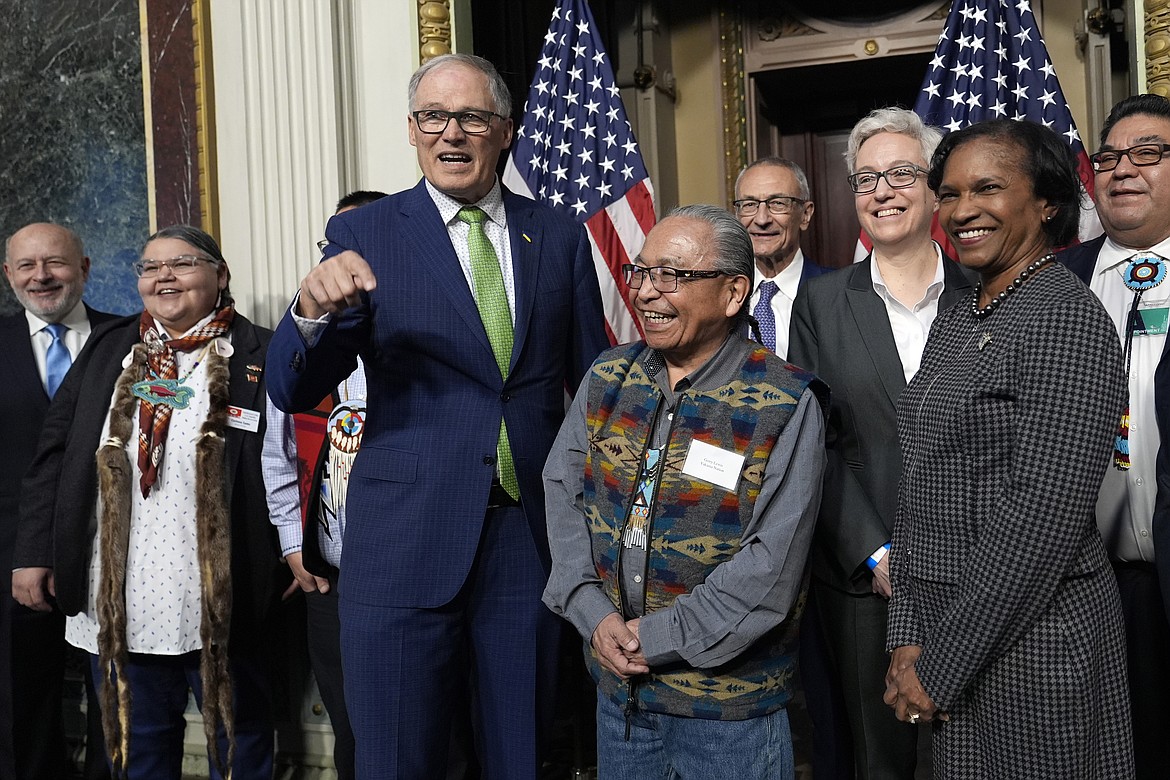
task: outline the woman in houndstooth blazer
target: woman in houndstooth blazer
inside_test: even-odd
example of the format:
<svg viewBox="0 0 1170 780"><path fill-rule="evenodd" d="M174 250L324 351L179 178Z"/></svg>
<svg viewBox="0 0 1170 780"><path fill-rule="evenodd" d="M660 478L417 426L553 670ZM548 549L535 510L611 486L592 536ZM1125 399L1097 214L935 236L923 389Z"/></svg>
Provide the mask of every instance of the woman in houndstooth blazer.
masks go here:
<svg viewBox="0 0 1170 780"><path fill-rule="evenodd" d="M1004 120L978 124L945 137L934 157L928 183L940 199L940 222L955 246L959 260L982 277L973 297L936 318L919 370L899 401L899 433L905 463L893 538L888 649L893 651L885 698L902 721L932 721L935 778L1130 778L1133 772L1121 616L1116 584L1093 517L1097 491L1108 463L1126 400L1121 351L1110 319L1086 286L1052 260L1051 250L1076 238L1080 192L1074 157L1057 134L1030 122Z"/></svg>

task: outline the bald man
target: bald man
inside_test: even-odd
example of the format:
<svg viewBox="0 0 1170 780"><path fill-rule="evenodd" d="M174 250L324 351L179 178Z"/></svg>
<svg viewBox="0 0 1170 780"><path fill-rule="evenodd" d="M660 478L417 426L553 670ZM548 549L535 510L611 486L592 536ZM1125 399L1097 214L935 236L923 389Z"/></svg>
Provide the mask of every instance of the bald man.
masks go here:
<svg viewBox="0 0 1170 780"><path fill-rule="evenodd" d="M3 272L24 311L0 319L0 362L5 366L6 380L0 383L0 427L7 445L0 449L0 571L5 581L0 587L0 594L11 593L11 563L19 506L21 479L34 454L42 423L52 396L85 343L92 328L114 316L89 309L81 300L91 263L78 236L70 229L50 223L31 223L7 239ZM60 611L35 612L6 597L0 598L0 777L15 777L24 780L56 780L65 775L67 756L62 719L62 690L65 654L64 619ZM104 759L94 764L100 770Z"/></svg>

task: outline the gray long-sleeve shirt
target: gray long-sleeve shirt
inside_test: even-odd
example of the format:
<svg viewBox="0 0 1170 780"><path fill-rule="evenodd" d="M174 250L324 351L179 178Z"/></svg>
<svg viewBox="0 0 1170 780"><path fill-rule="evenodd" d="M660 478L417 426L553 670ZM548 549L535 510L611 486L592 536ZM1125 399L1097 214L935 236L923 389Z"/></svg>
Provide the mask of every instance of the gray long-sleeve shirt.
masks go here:
<svg viewBox="0 0 1170 780"><path fill-rule="evenodd" d="M730 661L786 617L799 594L820 500L825 459L823 415L814 394L807 389L771 452L750 522L743 530L739 552L713 570L705 582L677 599L670 607L642 616L638 629L643 652L651 668L680 660L695 668L711 668ZM591 375L585 376L544 468L547 522L553 569L542 600L556 613L568 619L587 641L603 618L617 610L603 591L593 560L590 535L583 511L584 466L587 448L586 411ZM669 410L688 389L706 390L726 384L735 376L754 344L733 334L707 363L671 388L665 367L652 373ZM661 415L655 429L670 425L666 415Z"/></svg>

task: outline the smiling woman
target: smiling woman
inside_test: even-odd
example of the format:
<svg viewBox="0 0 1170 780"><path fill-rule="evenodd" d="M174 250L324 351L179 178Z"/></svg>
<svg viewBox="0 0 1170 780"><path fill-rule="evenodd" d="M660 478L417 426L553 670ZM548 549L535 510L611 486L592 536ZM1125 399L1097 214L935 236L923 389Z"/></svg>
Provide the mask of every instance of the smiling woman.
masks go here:
<svg viewBox="0 0 1170 780"><path fill-rule="evenodd" d="M151 236L134 268L145 311L95 331L55 397L44 426L43 446L29 474L35 484L18 533L15 559L23 568L14 578L14 595L28 607L44 610L51 587L66 618L66 640L90 654L100 699L108 755L116 771L143 777L180 778L184 713L190 688L203 712L212 777L226 776L229 763L237 776L270 776L272 769L272 727L265 665L259 652L276 595L274 584L278 557L261 457L271 473L295 484L291 425L285 416L268 408L262 370L269 333L236 314L228 287L229 273L216 241L198 228L174 225ZM274 504L273 523L300 523L297 507ZM68 479L71 489L59 497L55 487Z"/></svg>
<svg viewBox="0 0 1170 780"><path fill-rule="evenodd" d="M812 280L798 293L794 306L789 360L816 373L832 387L828 443L829 464L812 563L813 582L802 642L803 656L828 656L835 660L823 679L808 684L839 691L851 726L852 751L872 774L902 777L912 773L917 759L917 729L894 720L883 701L882 679L889 662L885 648L889 578L888 546L893 525L902 458L897 445L896 402L917 372L928 333L937 315L956 303L971 286L959 266L944 256L929 234L936 200L926 185L924 170L942 134L905 109L884 108L865 116L850 132L846 156L847 182L858 219L873 242L872 253L858 264ZM810 709L836 697L826 695L810 700ZM829 712L819 716L827 722L836 714ZM834 744L822 750L841 752Z"/></svg>
<svg viewBox="0 0 1170 780"><path fill-rule="evenodd" d="M231 301L230 293L225 296L231 274L216 245L203 242L206 248L202 249L177 236L178 230L162 230L144 248L143 257L133 265L138 278L138 288L145 308L156 321L173 333L184 333L222 304L224 299ZM198 242L198 236L187 236Z"/></svg>
<svg viewBox="0 0 1170 780"><path fill-rule="evenodd" d="M922 357L921 368L899 399L899 435L904 461L890 564L892 585L886 701L907 722L945 721L932 731L936 778L1023 777L1133 778L1123 633L1117 585L1096 526L1095 503L1122 412L1126 391L1119 342L1111 321L1093 294L1064 267L1051 263L1051 248L1075 238L1079 214L1079 182L1072 153L1056 133L1030 122L1005 120L978 124L950 134L935 153L929 180L940 198L940 220L965 266L979 272L981 284L965 303L937 317Z"/></svg>

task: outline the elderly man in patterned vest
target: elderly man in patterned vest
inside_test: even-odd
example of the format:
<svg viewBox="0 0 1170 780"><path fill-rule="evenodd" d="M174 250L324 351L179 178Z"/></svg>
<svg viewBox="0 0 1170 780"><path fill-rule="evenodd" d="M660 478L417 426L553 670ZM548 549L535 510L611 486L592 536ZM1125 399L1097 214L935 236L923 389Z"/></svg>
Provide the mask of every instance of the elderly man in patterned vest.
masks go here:
<svg viewBox="0 0 1170 780"><path fill-rule="evenodd" d="M712 205L678 208L652 230L635 262L624 266L631 308L637 313L646 340L604 351L583 381L544 470L552 572L543 600L571 622L586 640L586 661L598 685L597 732L599 778L685 777L792 778L791 737L786 713L795 667L795 630L803 602L805 566L820 498L826 389L820 381L743 336L754 263L750 236L734 217Z"/></svg>

